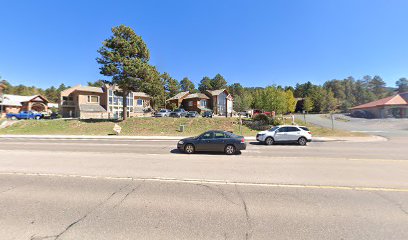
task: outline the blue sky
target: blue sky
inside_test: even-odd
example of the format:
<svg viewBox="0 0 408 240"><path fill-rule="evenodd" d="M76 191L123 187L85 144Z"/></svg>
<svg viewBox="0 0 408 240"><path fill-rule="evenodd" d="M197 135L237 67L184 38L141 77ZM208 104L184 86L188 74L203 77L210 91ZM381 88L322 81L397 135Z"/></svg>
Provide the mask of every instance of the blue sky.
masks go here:
<svg viewBox="0 0 408 240"><path fill-rule="evenodd" d="M408 0L295 0L291 1L283 0L212 0L200 1L196 0L96 1L18 1L0 0L1 17L0 30L0 75L12 83L46 87L63 83L70 85L82 84L102 78L95 59L102 41L110 36L111 27L123 24L130 26L145 40L151 52L151 64L156 65L161 72L166 72L180 80L186 76L197 84L203 76L213 76L219 72L231 83L238 82L245 86L292 85L308 81L318 84L334 78L341 79L351 75L359 79L366 74L382 76L390 87L401 77L408 77Z"/></svg>

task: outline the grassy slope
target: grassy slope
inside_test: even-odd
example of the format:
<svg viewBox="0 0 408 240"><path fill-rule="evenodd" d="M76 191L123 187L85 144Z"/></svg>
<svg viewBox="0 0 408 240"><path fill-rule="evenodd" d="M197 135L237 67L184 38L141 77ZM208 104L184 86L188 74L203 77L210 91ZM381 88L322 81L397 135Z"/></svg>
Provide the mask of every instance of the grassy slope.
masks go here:
<svg viewBox="0 0 408 240"><path fill-rule="evenodd" d="M231 131L239 135L239 126L236 118L221 118L207 119L203 118L191 119L183 118L179 119L171 118L131 118L124 122L117 123L122 127L121 135L132 136L130 135L141 136L153 135L158 136L192 136L197 135L207 130L215 129ZM32 120L24 120L4 129L0 129L0 134L28 134L43 135L47 134L54 135L105 135L114 134L113 129L114 123L108 121L94 122L74 120L42 120L38 121ZM315 126L309 126L314 136L361 136L360 135L348 132L338 131L332 131L328 129ZM242 135L247 136L255 136L257 132L242 125ZM178 132L180 123L186 125L185 132Z"/></svg>

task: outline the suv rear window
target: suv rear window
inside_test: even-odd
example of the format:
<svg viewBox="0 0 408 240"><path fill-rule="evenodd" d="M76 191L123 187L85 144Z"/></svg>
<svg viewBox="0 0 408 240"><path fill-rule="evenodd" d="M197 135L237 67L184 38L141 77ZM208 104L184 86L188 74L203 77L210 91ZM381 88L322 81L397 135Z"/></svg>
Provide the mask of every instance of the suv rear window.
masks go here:
<svg viewBox="0 0 408 240"><path fill-rule="evenodd" d="M305 131L309 131L310 130L306 127L300 127L301 129Z"/></svg>

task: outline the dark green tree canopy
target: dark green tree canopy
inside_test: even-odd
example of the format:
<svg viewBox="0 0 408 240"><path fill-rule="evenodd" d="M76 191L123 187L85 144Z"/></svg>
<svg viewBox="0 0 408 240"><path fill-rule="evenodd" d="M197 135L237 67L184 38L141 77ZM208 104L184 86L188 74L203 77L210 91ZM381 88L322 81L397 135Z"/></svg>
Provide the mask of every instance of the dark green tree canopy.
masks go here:
<svg viewBox="0 0 408 240"><path fill-rule="evenodd" d="M181 88L180 84L176 79L172 78L169 74L165 72L160 76L161 80L164 85L164 88L166 92L166 97L167 99L172 97L178 93L179 93Z"/></svg>
<svg viewBox="0 0 408 240"><path fill-rule="evenodd" d="M145 80L149 75L148 71L151 69L148 63L150 56L148 48L140 36L136 35L132 28L122 25L112 28L112 36L104 41L102 46L97 52L101 55L97 59L97 61L100 65L100 74L111 77L112 84L117 84L123 92L123 95L127 95L131 91L137 91Z"/></svg>
<svg viewBox="0 0 408 240"><path fill-rule="evenodd" d="M200 92L203 92L207 90L212 90L212 81L209 77L205 76L200 82L199 86L198 88Z"/></svg>
<svg viewBox="0 0 408 240"><path fill-rule="evenodd" d="M181 83L180 81L182 91L188 91L192 93L195 92L195 86L193 82L191 81L186 77L184 77L181 81Z"/></svg>
<svg viewBox="0 0 408 240"><path fill-rule="evenodd" d="M212 86L212 90L216 90L226 88L227 86L227 82L222 75L218 74L212 79L211 86Z"/></svg>
<svg viewBox="0 0 408 240"><path fill-rule="evenodd" d="M406 78L400 78L396 83L397 88L399 93L408 92L408 79Z"/></svg>
<svg viewBox="0 0 408 240"><path fill-rule="evenodd" d="M155 69L151 67L148 63L150 56L149 51L143 39L134 32L132 28L122 25L112 28L112 36L104 41L102 44L103 46L97 52L101 55L97 59L97 61L100 65L100 74L111 77L111 83L115 84L119 87L121 92L119 93L123 98L123 112L127 113L127 96L132 91L139 91L143 88L146 88L146 84L148 83L152 84L159 81L158 75L154 73ZM124 114L122 119L126 120L126 114ZM158 79L152 79L156 77Z"/></svg>

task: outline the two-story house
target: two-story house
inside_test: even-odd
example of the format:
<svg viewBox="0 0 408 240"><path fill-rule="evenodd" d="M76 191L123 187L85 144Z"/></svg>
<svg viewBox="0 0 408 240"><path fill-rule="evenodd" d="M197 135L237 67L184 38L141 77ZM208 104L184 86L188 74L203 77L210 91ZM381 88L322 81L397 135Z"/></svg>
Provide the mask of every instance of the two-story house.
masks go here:
<svg viewBox="0 0 408 240"><path fill-rule="evenodd" d="M61 92L60 105L60 111L63 117L68 118L73 117L71 118L91 119L89 118L98 119L108 119L112 118L115 119L123 117L123 97L116 95L116 91L120 91L117 86L107 84L101 87L94 87L78 85L67 89ZM151 108L150 103L151 97L145 93L139 92L131 92L127 98L127 117L143 116L147 110Z"/></svg>
<svg viewBox="0 0 408 240"><path fill-rule="evenodd" d="M204 93L195 93L183 92L179 93L166 101L166 105L169 109L172 105L178 108L182 108L188 111L196 111L200 113L206 111L213 111L214 114L224 116L232 114L233 110L233 98L226 89L207 91Z"/></svg>

